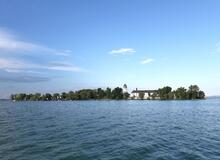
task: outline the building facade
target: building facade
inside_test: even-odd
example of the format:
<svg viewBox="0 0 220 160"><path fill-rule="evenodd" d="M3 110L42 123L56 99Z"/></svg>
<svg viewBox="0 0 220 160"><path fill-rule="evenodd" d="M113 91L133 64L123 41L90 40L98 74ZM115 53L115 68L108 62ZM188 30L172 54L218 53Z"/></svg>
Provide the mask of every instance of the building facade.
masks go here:
<svg viewBox="0 0 220 160"><path fill-rule="evenodd" d="M157 94L157 90L138 90L137 87L135 91L134 89L131 93L130 98L133 99L157 99L159 98Z"/></svg>

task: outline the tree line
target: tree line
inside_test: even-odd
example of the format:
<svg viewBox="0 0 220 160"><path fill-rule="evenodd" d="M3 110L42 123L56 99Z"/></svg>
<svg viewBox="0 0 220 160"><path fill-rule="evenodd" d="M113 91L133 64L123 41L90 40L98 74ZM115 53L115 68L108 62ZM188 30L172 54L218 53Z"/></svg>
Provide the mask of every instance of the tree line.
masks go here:
<svg viewBox="0 0 220 160"><path fill-rule="evenodd" d="M12 94L11 96L11 100L18 101L59 101L72 100L95 100L108 99L119 100L126 99L130 99L130 94L126 92L124 93L122 88L118 87L117 87L112 90L112 89L108 87L105 90L101 88L95 89L84 89L76 91L71 91L67 93L66 92L60 93L56 93L52 94L48 93L44 94L37 93L33 94L27 94L23 93L17 94ZM172 100L176 99L177 100L186 100L201 99L205 99L205 93L199 89L200 88L196 85L192 85L187 89L183 87L180 87L175 90L174 90L169 86L164 87L159 89L151 95L149 99ZM144 98L144 93L139 93L139 98L142 99Z"/></svg>
<svg viewBox="0 0 220 160"><path fill-rule="evenodd" d="M199 87L196 85L190 85L188 89L184 88L185 87L180 87L173 91L172 92L172 88L168 86L158 89L157 93L156 93L158 97L162 100L171 100L175 99L180 100L186 100L201 99L205 99L205 95L204 91L201 91ZM155 96L154 94L153 96Z"/></svg>
<svg viewBox="0 0 220 160"><path fill-rule="evenodd" d="M128 99L130 95L128 92L123 93L123 89L119 87L117 87L112 90L112 89L108 87L104 91L102 88L94 89L84 89L76 91L71 91L67 93L66 92L60 93L56 93L52 94L48 93L44 94L37 93L33 94L24 94L26 93L12 94L11 96L11 100L18 101L56 101L75 100L90 100L95 99L93 100L108 99L112 99L117 100Z"/></svg>

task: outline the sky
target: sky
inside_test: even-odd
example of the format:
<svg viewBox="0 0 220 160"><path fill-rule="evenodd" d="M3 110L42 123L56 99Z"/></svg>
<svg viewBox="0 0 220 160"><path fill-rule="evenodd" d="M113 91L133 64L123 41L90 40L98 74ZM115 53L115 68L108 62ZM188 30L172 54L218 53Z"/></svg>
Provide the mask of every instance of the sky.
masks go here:
<svg viewBox="0 0 220 160"><path fill-rule="evenodd" d="M42 93L51 92L51 93L90 88L122 87L126 83L130 91L136 88L143 89L156 89L167 85L175 89L180 86L187 87L192 84L196 84L208 95L220 95L220 8L220 0L214 0L102 0L30 0L0 0L0 98L8 98L10 94L23 92L28 93L34 93L38 92Z"/></svg>

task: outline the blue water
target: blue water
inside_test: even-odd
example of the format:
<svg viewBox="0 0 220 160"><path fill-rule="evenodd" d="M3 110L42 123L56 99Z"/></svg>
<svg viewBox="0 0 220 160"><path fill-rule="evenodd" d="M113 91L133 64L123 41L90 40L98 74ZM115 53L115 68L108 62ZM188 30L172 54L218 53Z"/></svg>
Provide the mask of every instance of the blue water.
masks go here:
<svg viewBox="0 0 220 160"><path fill-rule="evenodd" d="M0 101L0 160L99 160L140 160L144 159L148 160L177 160L181 159L188 160L220 160L220 99L208 99L210 100L190 101L85 101L63 102L20 102Z"/></svg>

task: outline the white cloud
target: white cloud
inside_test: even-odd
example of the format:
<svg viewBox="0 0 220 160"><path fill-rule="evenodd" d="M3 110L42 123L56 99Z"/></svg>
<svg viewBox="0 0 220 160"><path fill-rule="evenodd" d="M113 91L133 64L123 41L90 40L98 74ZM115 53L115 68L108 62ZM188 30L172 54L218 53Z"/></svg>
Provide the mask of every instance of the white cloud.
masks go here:
<svg viewBox="0 0 220 160"><path fill-rule="evenodd" d="M155 61L154 59L150 58L146 59L145 59L141 61L141 64L147 64L152 62Z"/></svg>
<svg viewBox="0 0 220 160"><path fill-rule="evenodd" d="M6 72L11 73L28 73L39 74L43 74L43 72L42 72L31 70L17 69L5 69Z"/></svg>
<svg viewBox="0 0 220 160"><path fill-rule="evenodd" d="M53 72L56 73L56 71L65 72L83 72L87 70L85 70L72 64L65 61L57 61L49 62L53 59L67 59L67 57L59 57L62 56L71 56L72 51L68 49L64 50L60 50L54 49L28 41L21 40L21 39L11 32L0 27L0 71L4 71L0 77L0 82L26 82L24 83L31 82L29 83L36 82L41 82L48 81L52 79L51 75L48 75L49 72ZM40 61L39 60L41 56L44 60ZM27 54L29 54L28 56L27 58Z"/></svg>
<svg viewBox="0 0 220 160"><path fill-rule="evenodd" d="M68 56L71 52L71 50L57 51L59 50L52 49L48 47L41 45L30 42L19 40L16 35L13 34L1 28L0 29L0 50L6 51L12 53L36 53L34 52L38 53L40 52L52 54L63 56Z"/></svg>
<svg viewBox="0 0 220 160"><path fill-rule="evenodd" d="M59 66L66 67L72 66L69 62L63 61L53 61L49 62L49 65L53 67L55 66Z"/></svg>
<svg viewBox="0 0 220 160"><path fill-rule="evenodd" d="M120 54L124 55L131 54L137 51L132 48L121 48L119 49L113 50L108 53L113 54Z"/></svg>
<svg viewBox="0 0 220 160"><path fill-rule="evenodd" d="M47 48L33 43L32 43L19 40L16 39L16 36L0 28L0 49L9 51L14 52L23 51L27 51L31 52L29 51L42 50L48 50L46 51L51 50Z"/></svg>
<svg viewBox="0 0 220 160"><path fill-rule="evenodd" d="M26 76L22 75L24 76L14 75L16 76L1 76L0 78L0 82L6 82L21 83L36 83L49 81L52 80L48 77L37 76L29 75L24 75Z"/></svg>
<svg viewBox="0 0 220 160"><path fill-rule="evenodd" d="M69 63L65 61L53 61L49 63L49 67L47 67L48 69L55 70L64 71L77 72L81 72L85 71L84 69L77 67L76 67Z"/></svg>
<svg viewBox="0 0 220 160"><path fill-rule="evenodd" d="M61 66L55 66L53 67L46 67L47 69L52 70L62 71L73 72L81 72L85 71L85 70L78 67L71 66L67 67Z"/></svg>
<svg viewBox="0 0 220 160"><path fill-rule="evenodd" d="M58 51L57 50L56 55L64 56L68 56L73 52L70 50L66 50L62 51Z"/></svg>
<svg viewBox="0 0 220 160"><path fill-rule="evenodd" d="M12 59L6 58L8 59L0 58L0 69L5 71L9 73L44 73L42 72L36 71L37 69L41 69L43 66L39 64L28 63L28 62L16 59ZM32 69L34 70L31 70Z"/></svg>
<svg viewBox="0 0 220 160"><path fill-rule="evenodd" d="M6 59L0 58L0 69L1 69L7 72L14 73L26 72L27 73L43 73L35 70L55 70L59 71L76 72L84 72L85 70L79 67L73 66L73 65L69 63L64 61L54 62L50 62L50 63L45 65L41 64L38 64L30 63L16 59Z"/></svg>
<svg viewBox="0 0 220 160"><path fill-rule="evenodd" d="M28 64L25 64L21 61L13 59L6 59L0 58L0 69L19 69L23 68Z"/></svg>
<svg viewBox="0 0 220 160"><path fill-rule="evenodd" d="M18 73L23 72L23 70L17 69L5 69L6 72L11 73Z"/></svg>

